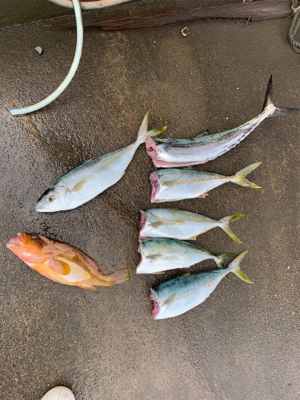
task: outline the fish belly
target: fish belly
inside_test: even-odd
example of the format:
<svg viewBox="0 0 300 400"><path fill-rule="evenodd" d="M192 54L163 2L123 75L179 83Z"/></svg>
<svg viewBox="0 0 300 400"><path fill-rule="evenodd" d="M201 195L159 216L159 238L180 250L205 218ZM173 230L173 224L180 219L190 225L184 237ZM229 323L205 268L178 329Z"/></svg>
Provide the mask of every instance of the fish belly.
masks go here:
<svg viewBox="0 0 300 400"><path fill-rule="evenodd" d="M140 263L137 269L137 273L155 273L170 270L176 269L187 268L197 263L205 260L211 258L210 254L202 253L194 253L190 251L180 255L175 252L170 254L166 253L160 256L154 257L143 255Z"/></svg>
<svg viewBox="0 0 300 400"><path fill-rule="evenodd" d="M191 182L189 181L186 183L182 181L179 184L168 187L168 183L161 186L155 197L156 200L162 201L181 200L181 199L196 198L207 193L211 190L225 183L224 180L217 179L211 180L204 181L197 181Z"/></svg>
<svg viewBox="0 0 300 400"><path fill-rule="evenodd" d="M217 225L212 222L202 222L200 223L188 221L172 222L172 224L169 220L168 224L161 223L160 225L156 226L156 223L152 224L148 220L140 232L140 238L154 237L165 238L183 239L190 240L195 240L197 236L215 227Z"/></svg>

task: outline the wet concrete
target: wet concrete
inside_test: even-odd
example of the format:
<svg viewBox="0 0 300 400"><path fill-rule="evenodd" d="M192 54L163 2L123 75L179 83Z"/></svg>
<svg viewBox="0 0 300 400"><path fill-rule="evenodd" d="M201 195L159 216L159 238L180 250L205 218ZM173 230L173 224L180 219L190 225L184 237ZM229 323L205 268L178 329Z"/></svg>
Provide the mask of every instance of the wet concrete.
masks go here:
<svg viewBox="0 0 300 400"><path fill-rule="evenodd" d="M142 145L121 182L87 204L74 211L39 215L33 205L46 188L64 173L88 159L128 145L135 140L141 120L148 109L152 109L151 128L168 124L167 135L174 137L189 137L209 127L212 133L239 125L260 112L269 75L273 74L275 101L281 107L299 107L299 56L290 49L286 39L290 20L278 20L247 24L243 21L209 21L188 23L191 35L183 38L180 24L153 29L107 33L94 29L86 30L82 62L72 84L52 105L32 115L17 117L10 116L9 108L28 105L40 100L56 88L66 75L74 54L75 32L67 29L45 28L44 23L1 29L0 53L5 55L0 65L1 96L0 101L1 156L0 235L0 309L2 326L0 332L0 398L4 400L38 400L51 387L64 384L72 388L78 400L202 399L207 400L294 400L300 397L299 370L299 181L298 173L300 113L287 118L276 118L265 121L245 141L225 155L205 165L206 170L231 174L252 163L262 160L262 164L249 178L263 187L259 191L228 184L214 190L207 198L164 204L218 218L235 213L243 213L247 216L231 225L243 244L234 243L222 230L215 229L199 237L196 243L216 253L253 250L243 263L243 269L255 283L249 286L232 275L230 283L224 279L206 302L182 316L156 322L151 318L150 286L178 275L182 271L174 271L161 276L136 276L134 270L139 261L138 242L139 210L151 207L148 176L154 168ZM132 280L118 287L102 289L97 295L81 289L59 285L34 272L5 248L5 243L19 231L39 232L77 246L111 270L127 267L132 270ZM192 268L193 272L215 268L214 262L206 262ZM38 43L45 49L41 57L33 49Z"/></svg>
<svg viewBox="0 0 300 400"><path fill-rule="evenodd" d="M63 7L55 5L47 0L0 0L0 26L12 25L31 21L35 21L39 20L43 18L49 18L61 15L70 14L70 11Z"/></svg>

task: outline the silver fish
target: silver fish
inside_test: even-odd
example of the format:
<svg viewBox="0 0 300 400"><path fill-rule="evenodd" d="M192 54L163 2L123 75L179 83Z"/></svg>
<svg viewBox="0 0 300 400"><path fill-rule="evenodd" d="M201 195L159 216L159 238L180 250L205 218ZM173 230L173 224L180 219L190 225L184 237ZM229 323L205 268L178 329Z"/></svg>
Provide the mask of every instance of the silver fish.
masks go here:
<svg viewBox="0 0 300 400"><path fill-rule="evenodd" d="M294 108L277 108L273 102L272 95L272 77L271 75L268 85L262 112L254 118L238 127L224 132L209 135L207 131L191 139L154 139L148 138L146 141L147 152L156 167L162 167L166 168L199 164L203 164L220 156L234 147L250 134L264 119L271 117L288 115L299 110Z"/></svg>
<svg viewBox="0 0 300 400"><path fill-rule="evenodd" d="M151 203L157 203L169 201L176 201L191 198L203 198L207 196L209 191L228 182L232 182L241 186L259 189L260 187L244 178L262 163L258 162L247 167L239 171L233 176L226 176L214 173L196 170L188 168L166 169L161 169L152 173L149 178L152 184Z"/></svg>
<svg viewBox="0 0 300 400"><path fill-rule="evenodd" d="M220 269L192 275L188 274L182 276L160 284L151 288L151 293L150 297L154 303L154 307L152 313L154 319L163 319L177 316L186 312L200 304L207 299L223 278L231 272L232 272L242 280L248 283L254 283L241 270L239 265L242 260L249 252L249 250L243 252L234 259L226 269Z"/></svg>
<svg viewBox="0 0 300 400"><path fill-rule="evenodd" d="M187 242L169 239L162 239L148 239L140 240L139 251L141 255L141 260L136 271L137 274L154 274L169 270L180 268L187 268L204 260L213 259L219 268L223 268L224 267L223 263L229 259L236 256L236 254L227 253L218 255L214 255L208 251L197 246Z"/></svg>
<svg viewBox="0 0 300 400"><path fill-rule="evenodd" d="M190 212L173 209L168 209L149 209L145 211L141 211L141 215L139 239L144 239L152 237L161 238L168 238L192 240L196 240L197 236L210 230L216 227L220 227L222 229L235 241L241 243L237 236L233 233L229 227L229 223L238 219L244 216L243 214L236 214L222 218L219 220L214 220L204 216Z"/></svg>
<svg viewBox="0 0 300 400"><path fill-rule="evenodd" d="M136 142L124 148L90 160L75 168L59 179L48 189L44 193L38 201L35 207L36 211L43 212L53 212L74 209L89 201L116 183L122 178L136 151L140 144L144 143L147 137L157 135L164 131L166 127L156 130L148 131L148 125L150 112L148 112L144 118L140 128Z"/></svg>

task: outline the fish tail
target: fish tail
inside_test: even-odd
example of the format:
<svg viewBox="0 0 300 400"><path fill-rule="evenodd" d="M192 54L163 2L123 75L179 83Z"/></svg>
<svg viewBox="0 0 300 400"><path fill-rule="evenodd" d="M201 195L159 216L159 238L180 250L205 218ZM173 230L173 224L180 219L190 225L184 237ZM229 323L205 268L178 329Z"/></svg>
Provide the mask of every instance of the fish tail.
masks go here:
<svg viewBox="0 0 300 400"><path fill-rule="evenodd" d="M110 281L110 285L118 285L123 283L129 280L130 278L130 270L128 269L122 269L118 271L110 275L109 274Z"/></svg>
<svg viewBox="0 0 300 400"><path fill-rule="evenodd" d="M150 111L148 111L143 120L137 137L137 142L140 144L145 142L147 138L154 136L156 136L163 132L167 127L166 126L162 128L154 130L148 131L148 127L150 114Z"/></svg>
<svg viewBox="0 0 300 400"><path fill-rule="evenodd" d="M237 172L233 177L232 182L244 187L249 187L257 189L261 188L261 187L256 185L256 184L249 181L250 180L245 179L245 177L258 167L261 163L262 162L258 162L253 164Z"/></svg>
<svg viewBox="0 0 300 400"><path fill-rule="evenodd" d="M242 218L245 215L241 214L233 214L233 215L225 217L219 220L219 221L222 225L220 227L235 241L241 243L241 242L238 238L229 227L229 223L238 219Z"/></svg>
<svg viewBox="0 0 300 400"><path fill-rule="evenodd" d="M288 115L300 110L297 108L280 108L275 105L273 99L273 93L272 74L271 76L268 83L267 89L263 106L263 111L267 109L268 108L274 108L274 111L267 117L284 116Z"/></svg>
<svg viewBox="0 0 300 400"><path fill-rule="evenodd" d="M224 263L230 259L231 259L237 256L237 254L233 253L223 253L225 254L220 254L216 256L218 260L218 262L216 259L217 266L220 268L225 268Z"/></svg>
<svg viewBox="0 0 300 400"><path fill-rule="evenodd" d="M228 271L229 270L242 280L248 283L253 284L253 283L248 277L240 268L239 264L250 251L251 250L247 250L238 255L230 264L228 267Z"/></svg>

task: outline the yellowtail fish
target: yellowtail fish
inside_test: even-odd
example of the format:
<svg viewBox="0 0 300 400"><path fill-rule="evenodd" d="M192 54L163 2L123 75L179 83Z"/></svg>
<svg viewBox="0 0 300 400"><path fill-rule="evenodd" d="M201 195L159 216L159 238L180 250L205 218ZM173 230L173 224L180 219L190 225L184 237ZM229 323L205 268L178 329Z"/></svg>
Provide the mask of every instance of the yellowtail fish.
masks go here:
<svg viewBox="0 0 300 400"><path fill-rule="evenodd" d="M282 116L288 115L299 110L295 108L279 108L275 106L272 97L272 77L271 75L268 85L262 112L252 119L236 128L222 132L210 135L208 130L193 138L187 139L156 139L148 138L146 141L146 149L153 162L156 167L170 168L191 165L202 164L215 159L233 148L249 135L262 121L269 117Z"/></svg>
<svg viewBox="0 0 300 400"><path fill-rule="evenodd" d="M229 227L229 223L238 219L244 216L243 214L235 214L216 220L194 213L178 210L176 209L158 208L156 209L149 209L141 212L139 239L154 238L167 238L191 240L196 240L197 236L206 232L216 227L220 227L235 241L242 243Z"/></svg>
<svg viewBox="0 0 300 400"><path fill-rule="evenodd" d="M123 269L109 275L105 269L78 249L70 245L36 234L18 233L16 237L10 239L6 246L10 250L30 267L51 280L62 284L76 286L96 292L98 291L96 286L112 286L124 283L130 278L130 273L129 269Z"/></svg>
<svg viewBox="0 0 300 400"><path fill-rule="evenodd" d="M239 171L234 175L230 176L225 176L220 174L186 168L162 169L152 172L149 178L152 185L151 202L153 203L157 203L169 201L177 201L190 198L203 198L207 196L209 191L228 182L231 182L244 187L249 187L257 189L260 187L244 178L262 163L258 162L247 167Z"/></svg>
<svg viewBox="0 0 300 400"><path fill-rule="evenodd" d="M122 178L136 151L140 144L144 143L147 137L157 135L164 131L166 127L156 130L148 131L149 115L149 111L144 118L142 123L136 140L133 144L121 149L87 161L81 165L75 168L57 180L50 188L45 191L36 204L35 209L39 212L53 212L74 209L89 201L116 183Z"/></svg>
<svg viewBox="0 0 300 400"><path fill-rule="evenodd" d="M248 283L253 283L244 272L242 272L239 266L240 263L249 252L249 250L238 255L229 265L228 268L209 271L191 275L190 273L163 283L151 288L151 294L150 298L154 301L154 306L152 314L154 319L163 319L177 316L182 314L197 306L206 300L225 276L232 272L242 280Z"/></svg>

